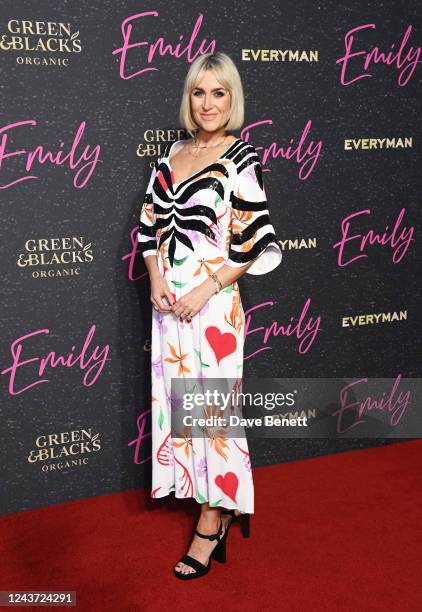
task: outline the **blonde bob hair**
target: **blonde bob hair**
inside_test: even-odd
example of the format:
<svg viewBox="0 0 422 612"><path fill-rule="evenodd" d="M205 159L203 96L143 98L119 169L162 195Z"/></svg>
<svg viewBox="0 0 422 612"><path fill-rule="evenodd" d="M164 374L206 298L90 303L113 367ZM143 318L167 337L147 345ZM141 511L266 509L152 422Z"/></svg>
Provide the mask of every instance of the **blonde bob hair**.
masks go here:
<svg viewBox="0 0 422 612"><path fill-rule="evenodd" d="M182 99L180 108L179 117L180 124L193 138L199 127L191 113L190 97L193 90L197 87L203 76L205 71L211 69L219 83L231 93L231 109L229 119L225 126L226 130L236 130L242 127L244 120L244 97L242 84L240 76L236 66L231 58L226 54L222 52L214 53L209 53L198 56L191 65L185 79Z"/></svg>

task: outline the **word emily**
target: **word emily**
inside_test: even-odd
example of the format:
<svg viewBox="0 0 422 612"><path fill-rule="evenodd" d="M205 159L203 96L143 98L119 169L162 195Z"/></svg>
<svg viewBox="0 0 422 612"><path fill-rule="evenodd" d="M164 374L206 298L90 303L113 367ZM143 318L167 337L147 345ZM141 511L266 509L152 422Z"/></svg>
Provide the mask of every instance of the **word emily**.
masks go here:
<svg viewBox="0 0 422 612"><path fill-rule="evenodd" d="M397 426L404 414L411 404L411 394L410 389L398 390L402 375L398 374L391 390L386 396L384 391L381 397L374 398L369 394L361 400L355 400L360 391L364 396L366 391L361 391L365 386L369 378L362 378L344 386L340 391L339 404L339 408L331 414L336 417L336 428L337 432L342 433L365 423L372 418L371 412L378 413L382 412L390 415L390 425L394 427Z"/></svg>
<svg viewBox="0 0 422 612"><path fill-rule="evenodd" d="M25 358L21 353L30 351L33 344L33 339L40 334L49 334L49 329L40 329L17 338L11 345L12 364L0 373L4 375L10 372L9 391L10 395L18 395L42 383L50 382L49 377L41 378L49 366L52 370L60 366L70 368L75 366L81 370L86 370L83 379L83 385L88 387L94 384L103 370L109 351L109 345L105 345L102 349L97 344L88 356L88 351L90 343L95 331L96 326L92 324L79 354L74 356L75 346L72 346L71 352L67 355L56 355L55 351L51 351L44 357L37 356ZM27 380L33 380L28 384L18 389L14 387L19 372ZM33 364L37 366L34 373L33 366L28 365Z"/></svg>
<svg viewBox="0 0 422 612"><path fill-rule="evenodd" d="M173 46L169 43L165 42L163 37L159 37L155 42L150 42L144 39L133 41L132 32L134 25L138 31L143 32L148 31L148 23L145 23L145 18L150 17L156 17L160 14L156 11L146 11L146 12L135 14L128 17L121 23L121 29L123 40L123 45L112 52L113 55L120 54L120 77L126 80L137 76L145 72L160 69L154 66L142 68L129 74L126 74L126 62L129 51L136 50L132 54L127 63L132 66L135 60L132 56L139 57L139 48L146 47L146 61L150 64L154 59L154 55L163 56L168 54L178 58L186 55L187 62L192 62L198 55L210 52L214 53L216 45L215 38L208 42L204 39L196 41L203 19L203 15L200 15L197 19L190 35L188 42L182 45L183 35L178 36L180 42Z"/></svg>
<svg viewBox="0 0 422 612"><path fill-rule="evenodd" d="M300 180L307 180L315 168L321 154L322 144L321 140L315 141L310 137L308 138L312 125L311 119L309 119L303 129L296 144L293 138L290 139L290 143L283 146L278 146L275 142L265 148L262 157L263 170L266 171L265 165L270 157L275 159L280 156L289 161L292 159L300 169L298 175ZM251 131L255 128L265 124L272 124L272 119L268 119L249 124L242 129L241 134L241 138L247 141L249 140ZM257 146L257 150L263 149L263 147Z"/></svg>
<svg viewBox="0 0 422 612"><path fill-rule="evenodd" d="M299 344L298 352L302 354L308 352L319 330L321 320L320 315L314 318L310 316L305 320L306 315L310 304L310 298L308 298L304 305L297 321L293 323L293 317L291 317L291 321L286 325L273 321L269 326L265 327L263 325L252 328L252 316L256 316L256 312L262 308L275 305L275 302L269 301L258 304L250 308L245 311L245 338L252 334L259 334L254 338L259 338L258 342L262 342L259 348L248 355L245 355L244 360L250 359L262 351L267 350L272 350L272 347L267 344L271 337L276 337L280 334L287 336L293 335L300 341Z"/></svg>
<svg viewBox="0 0 422 612"><path fill-rule="evenodd" d="M414 227L410 226L408 229L405 225L400 231L399 227L405 212L405 208L402 208L395 223L394 228L388 233L388 225L382 234L377 233L372 230L363 235L359 233L353 234L350 233L350 226L355 217L364 214L371 214L369 209L360 211L347 216L341 223L342 236L341 240L333 245L333 248L338 247L338 266L344 267L360 259L370 257L365 251L369 245L379 244L384 248L387 244L393 251L392 261L395 264L399 263L403 258L409 247L410 243L413 239ZM358 253L355 257L350 257L346 260L343 259L346 245L348 245L350 250L355 249L351 252Z"/></svg>
<svg viewBox="0 0 422 612"><path fill-rule="evenodd" d="M7 147L9 134L18 127L37 124L36 120L26 120L12 123L0 128L0 173L3 168L3 163L10 158L17 158L26 157L24 171L16 171L17 178L4 184L0 184L0 189L5 189L23 181L32 180L37 180L39 177L31 172L35 161L40 165L47 163L58 166L67 164L71 170L77 170L73 182L75 188L83 188L88 182L91 177L98 162L100 153L100 145L96 145L91 149L90 145L86 145L82 151L76 152L85 130L86 122L81 122L68 152L63 151L64 142L60 140L56 151L44 150L43 145L38 145L32 152L23 149L8 151Z"/></svg>
<svg viewBox="0 0 422 612"><path fill-rule="evenodd" d="M337 64L342 64L340 80L342 85L349 85L361 79L374 76L369 71L370 64L374 64L383 63L389 65L395 64L396 68L400 71L398 79L398 85L402 87L407 85L415 70L421 54L421 47L410 47L405 53L405 47L412 31L412 26L409 25L400 44L398 51L390 51L384 52L380 51L378 47L374 47L370 52L363 50L352 51L352 47L354 43L354 36L359 32L368 28L376 28L375 24L371 23L353 28L347 32L344 38L345 48L345 55L336 61ZM363 68L362 72L352 79L346 81L346 71L353 60L353 64L356 64L357 58L363 59ZM392 43L391 48L396 47Z"/></svg>

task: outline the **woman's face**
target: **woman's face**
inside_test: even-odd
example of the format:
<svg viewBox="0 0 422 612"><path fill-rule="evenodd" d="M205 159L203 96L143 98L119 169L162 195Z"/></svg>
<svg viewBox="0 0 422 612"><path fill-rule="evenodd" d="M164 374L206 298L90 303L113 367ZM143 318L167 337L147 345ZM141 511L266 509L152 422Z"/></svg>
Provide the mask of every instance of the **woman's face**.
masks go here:
<svg viewBox="0 0 422 612"><path fill-rule="evenodd" d="M213 71L209 69L204 74L202 79L192 91L190 98L192 114L198 126L203 130L207 132L212 132L222 129L229 119L231 104L231 93L223 87L216 78Z"/></svg>

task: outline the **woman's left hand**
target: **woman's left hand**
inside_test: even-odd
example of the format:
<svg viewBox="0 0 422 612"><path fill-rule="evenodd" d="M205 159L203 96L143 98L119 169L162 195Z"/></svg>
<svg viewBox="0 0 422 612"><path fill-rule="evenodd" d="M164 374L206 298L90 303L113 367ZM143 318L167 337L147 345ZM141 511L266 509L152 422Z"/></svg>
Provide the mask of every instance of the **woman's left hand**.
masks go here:
<svg viewBox="0 0 422 612"><path fill-rule="evenodd" d="M215 285L212 279L208 279L199 286L195 287L191 290L179 298L172 306L172 310L174 314L183 319L189 319L197 313L209 300L215 292Z"/></svg>

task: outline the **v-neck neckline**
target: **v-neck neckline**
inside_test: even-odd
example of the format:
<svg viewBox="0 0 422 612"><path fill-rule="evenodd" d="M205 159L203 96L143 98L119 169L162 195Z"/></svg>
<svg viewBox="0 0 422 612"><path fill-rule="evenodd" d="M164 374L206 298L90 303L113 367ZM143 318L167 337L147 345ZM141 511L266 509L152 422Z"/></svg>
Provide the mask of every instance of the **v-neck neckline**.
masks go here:
<svg viewBox="0 0 422 612"><path fill-rule="evenodd" d="M177 141L173 142L168 153L166 161L169 168L172 179L172 187L178 186L192 178L197 175L204 173L208 168L216 163L225 156L236 143L242 139L236 138L229 146L217 159L209 163L205 167L200 170L193 173L182 180L177 182L173 182L174 173L171 165L170 158L173 146L177 143L182 141Z"/></svg>

